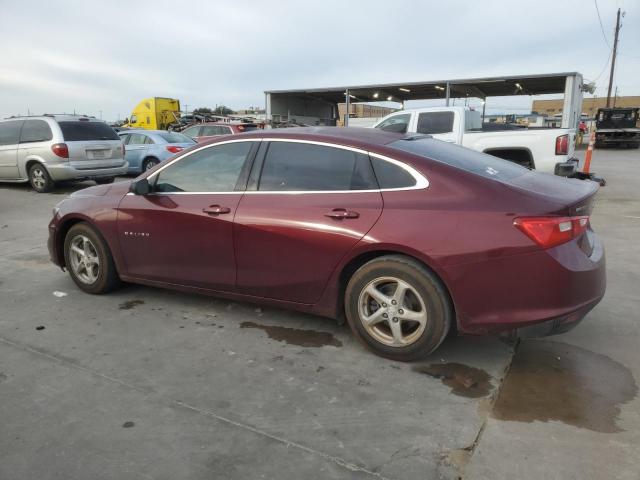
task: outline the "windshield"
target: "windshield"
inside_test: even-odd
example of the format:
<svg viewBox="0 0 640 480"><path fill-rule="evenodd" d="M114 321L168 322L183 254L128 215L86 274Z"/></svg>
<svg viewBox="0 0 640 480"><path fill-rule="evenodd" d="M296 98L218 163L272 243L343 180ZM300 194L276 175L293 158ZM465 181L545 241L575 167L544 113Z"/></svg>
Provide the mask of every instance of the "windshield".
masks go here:
<svg viewBox="0 0 640 480"><path fill-rule="evenodd" d="M76 121L72 122L59 122L60 127L65 141L81 141L104 140L120 140L120 138L113 128L109 127L106 123L86 121Z"/></svg>
<svg viewBox="0 0 640 480"><path fill-rule="evenodd" d="M193 139L183 134L175 132L162 132L156 134L168 143L196 143Z"/></svg>
<svg viewBox="0 0 640 480"><path fill-rule="evenodd" d="M506 160L446 142L427 137L413 137L411 138L394 141L387 146L446 164L465 171L487 178L504 181L518 177L528 172L526 168Z"/></svg>

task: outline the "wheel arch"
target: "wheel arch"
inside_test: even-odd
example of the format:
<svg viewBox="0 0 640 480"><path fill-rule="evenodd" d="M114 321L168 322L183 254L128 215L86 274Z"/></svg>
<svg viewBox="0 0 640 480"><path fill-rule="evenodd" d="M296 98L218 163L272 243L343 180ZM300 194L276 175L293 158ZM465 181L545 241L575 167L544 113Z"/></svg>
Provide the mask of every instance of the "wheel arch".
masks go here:
<svg viewBox="0 0 640 480"><path fill-rule="evenodd" d="M347 284L354 273L365 264L370 261L383 256L392 255L397 255L405 257L414 261L431 272L435 276L440 280L448 296L452 309L453 318L456 319L456 305L446 274L439 268L435 266L435 262L430 258L419 252L405 247L394 245L386 245L384 246L378 246L362 251L356 253L343 263L340 269L337 277L336 308L337 316L342 323L344 316L344 300ZM452 322L451 328L456 328L456 322Z"/></svg>

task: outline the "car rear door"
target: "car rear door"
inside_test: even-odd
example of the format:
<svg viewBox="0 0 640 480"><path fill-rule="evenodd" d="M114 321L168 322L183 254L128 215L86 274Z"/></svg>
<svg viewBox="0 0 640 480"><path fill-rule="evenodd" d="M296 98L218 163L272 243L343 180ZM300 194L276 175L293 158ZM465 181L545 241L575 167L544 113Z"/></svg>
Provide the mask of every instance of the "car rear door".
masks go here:
<svg viewBox="0 0 640 480"><path fill-rule="evenodd" d="M117 226L122 255L128 275L136 278L224 291L234 291L236 270L233 242L233 219L245 186L250 161L260 141L225 142L195 150L154 172L148 179L153 188L151 193L144 195L126 194L118 207Z"/></svg>
<svg viewBox="0 0 640 480"><path fill-rule="evenodd" d="M382 212L382 199L366 152L342 146L310 142L273 140L263 143L256 159L247 191L239 204L234 223L234 236L237 266L237 288L240 293L256 296L309 304L319 299L331 274L344 256L373 226Z"/></svg>
<svg viewBox="0 0 640 480"><path fill-rule="evenodd" d="M0 179L18 179L19 175L17 161L18 147L20 131L24 121L21 120L17 121L12 121L0 122Z"/></svg>
<svg viewBox="0 0 640 480"><path fill-rule="evenodd" d="M125 158L129 163L130 168L140 169L142 160L150 146L146 142L148 137L141 133L135 133L131 132L129 136L126 146Z"/></svg>

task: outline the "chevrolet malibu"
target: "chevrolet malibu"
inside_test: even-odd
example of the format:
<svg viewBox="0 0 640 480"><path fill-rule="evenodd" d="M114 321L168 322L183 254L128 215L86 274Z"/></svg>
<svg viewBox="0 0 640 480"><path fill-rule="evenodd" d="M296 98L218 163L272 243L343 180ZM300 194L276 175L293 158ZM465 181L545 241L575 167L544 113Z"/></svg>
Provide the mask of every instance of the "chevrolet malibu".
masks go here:
<svg viewBox="0 0 640 480"><path fill-rule="evenodd" d="M435 350L450 330L473 334L517 330L537 336L563 332L576 325L603 297L605 290L605 252L589 221L597 188L595 183L535 172L510 162L421 135L366 129L325 127L252 132L232 139L228 137L191 147L132 181L82 189L56 206L49 228L49 249L52 261L68 271L79 288L91 294L107 293L123 281L260 303L347 320L354 335L373 351L388 358L410 362Z"/></svg>

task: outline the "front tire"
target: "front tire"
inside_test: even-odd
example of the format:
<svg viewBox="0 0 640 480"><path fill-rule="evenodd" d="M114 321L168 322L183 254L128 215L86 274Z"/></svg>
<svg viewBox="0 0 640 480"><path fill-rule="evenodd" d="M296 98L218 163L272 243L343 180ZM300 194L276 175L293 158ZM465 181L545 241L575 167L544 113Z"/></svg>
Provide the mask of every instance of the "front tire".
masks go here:
<svg viewBox="0 0 640 480"><path fill-rule="evenodd" d="M107 293L120 285L120 280L110 251L105 241L99 233L86 223L77 223L70 228L65 238L64 247L65 263L72 279L80 289L88 293L95 294Z"/></svg>
<svg viewBox="0 0 640 480"><path fill-rule="evenodd" d="M29 181L32 187L36 192L41 193L46 193L51 191L54 187L54 183L45 167L39 163L34 163L29 169Z"/></svg>
<svg viewBox="0 0 640 480"><path fill-rule="evenodd" d="M448 333L453 317L453 310L450 299L445 287L435 274L413 259L399 255L387 255L372 260L358 269L349 280L345 294L345 311L349 325L355 336L378 355L398 361L413 361L426 356L435 350L442 342Z"/></svg>

